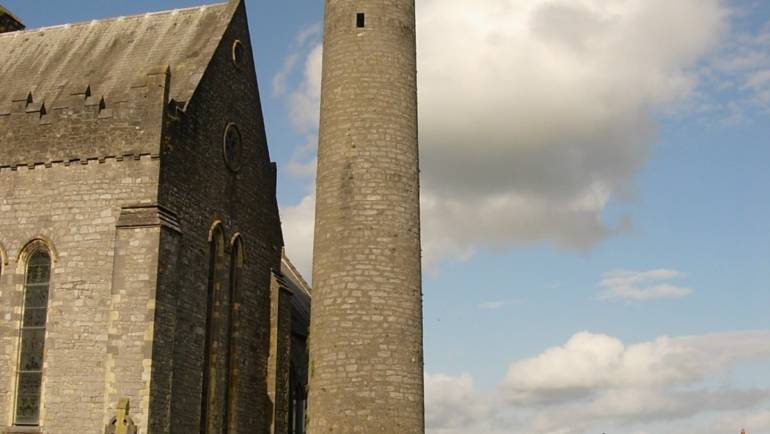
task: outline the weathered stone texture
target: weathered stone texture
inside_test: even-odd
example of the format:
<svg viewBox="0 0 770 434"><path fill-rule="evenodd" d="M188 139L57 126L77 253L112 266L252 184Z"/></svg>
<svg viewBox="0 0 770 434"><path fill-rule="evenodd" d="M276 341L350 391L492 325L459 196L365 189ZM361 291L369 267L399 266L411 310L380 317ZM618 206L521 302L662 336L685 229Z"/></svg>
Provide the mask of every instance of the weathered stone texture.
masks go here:
<svg viewBox="0 0 770 434"><path fill-rule="evenodd" d="M0 140L0 153L7 164L64 160L83 157L86 153L98 156L144 153L156 153L159 145L159 130L148 127L161 121L160 111L164 106L142 104L147 75L162 74L168 67L173 78L167 91L168 99L182 105L189 101L232 15L232 8L222 4L160 13L140 15L0 34L0 78L0 139L4 136L10 141ZM39 139L22 148L14 147L10 140L38 124L52 124L50 128L38 129ZM3 125L2 118L10 113L29 114L27 123L15 122Z"/></svg>
<svg viewBox="0 0 770 434"><path fill-rule="evenodd" d="M109 346L120 348L143 348L146 344L144 329L152 325L152 317L146 317L153 276L147 273L132 275L131 296L122 300L127 315L138 314L133 320L140 330L119 336L111 336L110 329L113 301L113 263L117 246L123 243L116 236L116 225L123 205L156 202L159 160L147 155L138 159L91 161L86 163L39 165L32 168L0 169L0 184L4 186L0 202L0 242L7 250L9 261L0 278L0 428L10 425L12 420L20 316L25 268L18 260L26 244L35 239L47 240L55 253L50 291L44 379L41 421L48 434L68 434L74 432L100 432L108 405L105 401L105 379L109 373L122 375L120 367L110 368L106 356ZM157 234L142 234L137 239L141 244L133 261L141 269L151 268L157 257ZM146 393L143 406L139 398L148 386L148 378L125 376L117 380L133 384L135 420L146 427L147 411ZM20 144L33 137L17 137Z"/></svg>
<svg viewBox="0 0 770 434"><path fill-rule="evenodd" d="M235 432L242 430L267 431L268 403L266 384L270 321L270 270L279 269L283 244L275 192L276 170L269 158L244 6L239 5L185 111L168 122L163 137L159 201L175 211L183 234L175 260L181 264L182 273L166 277L163 270L173 270L162 257L160 279L173 281L177 306L173 361L172 398L170 413L171 432L183 434L199 431L205 335L206 301L209 261L208 233L214 220L221 221L227 243L225 269L230 270L231 240L240 233L244 244L245 258L240 291L238 336L240 352L233 362L239 374L238 387L231 398L235 407L228 410L224 393L227 387L225 376L221 376L215 388L220 391L214 404L217 410L212 416L224 424L225 412L229 411ZM223 160L223 139L226 126L232 122L236 123L243 141L242 167L237 173L229 169ZM237 39L245 45L244 58L238 66L232 60L232 46ZM226 333L218 332L214 339L220 348L227 348ZM224 369L227 362L224 350L215 355L217 365ZM230 275L226 272L222 279L223 288L230 288ZM229 302L226 298L224 311L230 311Z"/></svg>
<svg viewBox="0 0 770 434"><path fill-rule="evenodd" d="M422 308L421 285L416 85L415 21L414 0L326 0L323 69L317 179L317 195L313 277L314 290L310 340L311 369L309 411L310 433L423 433L423 399ZM365 27L358 28L358 13L365 13Z"/></svg>
<svg viewBox="0 0 770 434"><path fill-rule="evenodd" d="M276 169L268 153L244 4L237 1L190 10L125 18L136 25L128 31L108 34L121 44L142 31L186 31L197 38L199 49L167 39L152 54L169 65L135 65L141 80L124 89L128 97L105 98L104 104L96 95L109 95L123 81L99 78L110 86L83 85L77 76L62 81L76 84L72 91L45 83L45 92L23 90L0 115L0 261L6 261L0 280L0 432L12 423L20 313L25 269L16 259L26 243L42 236L59 252L53 267L40 427L46 434L99 433L114 414L118 399L130 398L132 416L141 433L200 433L210 264L209 233L214 221L222 225L226 246L217 282L224 289L215 303L218 326L211 335L216 352L210 356L222 374L231 366L237 377L217 376L211 414L215 428L229 424L230 432L268 433L271 418L266 384L270 330L270 274L281 267L282 238L275 195ZM228 169L223 157L223 137L227 124L236 123L244 144L239 172ZM231 295L232 241L241 238L245 257L235 297ZM78 28L71 30L102 49L104 41ZM244 48L242 60L236 65L231 47L238 39ZM8 65L0 73L14 75L14 82L27 82ZM58 46L51 58L68 54L66 45ZM237 339L238 351L227 357L231 339ZM156 41L143 40L137 50L149 50ZM52 107L36 95L54 95ZM111 72L101 63L92 76ZM67 68L80 70L67 56ZM106 52L105 63L120 53ZM237 322L231 322L231 312L237 312ZM115 28L132 27L113 22Z"/></svg>

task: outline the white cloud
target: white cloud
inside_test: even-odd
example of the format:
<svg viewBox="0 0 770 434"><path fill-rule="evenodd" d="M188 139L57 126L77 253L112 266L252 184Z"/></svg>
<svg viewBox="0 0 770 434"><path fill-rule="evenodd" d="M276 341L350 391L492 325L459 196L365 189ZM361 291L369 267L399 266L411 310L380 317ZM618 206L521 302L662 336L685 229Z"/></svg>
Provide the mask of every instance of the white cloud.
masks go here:
<svg viewBox="0 0 770 434"><path fill-rule="evenodd" d="M297 130L303 132L316 131L319 123L320 107L320 103L322 56L322 45L319 43L313 46L310 50L304 66L304 73L300 85L289 94L290 119Z"/></svg>
<svg viewBox="0 0 770 434"><path fill-rule="evenodd" d="M424 0L417 3L420 133L423 182L423 229L425 260L428 266L444 259L466 260L481 248L504 249L517 245L548 242L567 249L587 249L607 237L632 227L628 218L608 223L602 214L612 199L633 191L632 178L646 160L656 130L653 113L688 99L699 82L693 66L717 43L728 16L719 0L500 0L477 2L462 0ZM301 81L286 95L296 130L312 136L317 125L320 89L321 47L304 40L306 60ZM277 77L278 89L286 86L284 77ZM298 61L290 57L287 61L291 69Z"/></svg>
<svg viewBox="0 0 770 434"><path fill-rule="evenodd" d="M733 28L728 37L725 37L717 53L709 58L699 72L703 88L694 102L700 106L707 106L709 116L704 117L707 122L718 121L728 125L743 124L755 121L765 121L770 114L770 21L756 28L752 28L745 24ZM747 10L735 12L735 16L750 15L758 5L746 4Z"/></svg>
<svg viewBox="0 0 770 434"><path fill-rule="evenodd" d="M292 261L295 266L306 279L310 282L312 267L312 254L314 230L315 198L315 194L310 194L303 199L299 204L292 206L282 206L281 211L282 227L286 249L286 254Z"/></svg>
<svg viewBox="0 0 770 434"><path fill-rule="evenodd" d="M423 209L426 257L437 259L449 257L463 259L481 247L496 248L547 241L567 249L585 249L629 226L629 221L607 222L602 214L610 200L631 190L633 176L645 162L656 131L652 113L691 97L698 80L693 66L716 44L727 18L719 0L500 0L470 3L464 0L427 0L418 2L418 32L420 116L425 200Z"/></svg>
<svg viewBox="0 0 770 434"><path fill-rule="evenodd" d="M665 298L681 298L692 294L693 290L689 288L673 285L664 281L685 277L684 273L675 270L660 269L643 272L631 271L616 271L605 273L599 285L606 290L600 295L600 299L622 299L644 301Z"/></svg>
<svg viewBox="0 0 770 434"><path fill-rule="evenodd" d="M318 39L320 38L322 31L320 23L316 23L301 30L297 35L294 41L289 48L290 52L285 59L281 70L273 77L272 86L274 96L282 96L286 94L289 89L289 82L295 70L297 62L305 55L309 45L313 48L318 45Z"/></svg>
<svg viewBox="0 0 770 434"><path fill-rule="evenodd" d="M488 410L482 405L478 395L474 389L473 380L469 374L465 374L455 377L442 374L425 374L426 402L426 424L436 429L461 428L473 422L483 418L488 414Z"/></svg>
<svg viewBox="0 0 770 434"><path fill-rule="evenodd" d="M322 62L321 27L319 23L301 30L291 47L282 69L273 79L273 94L286 98L291 121L295 131L305 136L305 142L295 147L285 166L290 175L302 178L314 178L316 169L317 130L320 106L320 87ZM281 204L282 227L287 254L301 273L310 280L312 265L312 250L314 230L315 188L312 182L308 187L308 194L295 204ZM301 59L305 59L302 68L297 68ZM292 86L290 82L298 84Z"/></svg>
<svg viewBox="0 0 770 434"><path fill-rule="evenodd" d="M531 403L551 403L581 395L601 389L652 389L679 384L694 384L706 378L706 374L718 372L729 366L738 359L750 359L770 357L770 332L760 332L673 338L663 337L654 341L626 346L618 338L584 332L575 335L563 346L550 349L536 357L515 363L509 369L504 384L510 394L510 399ZM759 338L769 338L765 343Z"/></svg>
<svg viewBox="0 0 770 434"><path fill-rule="evenodd" d="M636 434L644 432L684 432L690 434L714 434L718 432L738 432L743 425L752 434L770 434L770 413L761 407L770 407L770 388L765 374L750 388L737 387L730 373L742 364L752 362L765 365L770 361L770 331L748 331L687 337L662 337L651 341L628 345L613 337L585 332L576 334L564 345L546 350L542 354L512 363L499 388L491 393L475 390L471 376L427 375L426 386L429 432L433 434L471 434L513 432L580 434L592 432L609 432L621 434Z"/></svg>
<svg viewBox="0 0 770 434"><path fill-rule="evenodd" d="M516 304L520 301L517 300L499 300L495 301L491 301L480 303L477 307L483 310L498 310L511 305Z"/></svg>

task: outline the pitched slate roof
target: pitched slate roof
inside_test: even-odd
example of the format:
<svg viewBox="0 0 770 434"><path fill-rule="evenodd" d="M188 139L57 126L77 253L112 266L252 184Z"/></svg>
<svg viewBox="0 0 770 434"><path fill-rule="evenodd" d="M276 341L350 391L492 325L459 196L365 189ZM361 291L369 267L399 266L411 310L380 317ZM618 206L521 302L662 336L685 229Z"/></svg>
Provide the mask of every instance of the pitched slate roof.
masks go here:
<svg viewBox="0 0 770 434"><path fill-rule="evenodd" d="M292 300L292 333L302 336L307 337L309 330L309 326L311 310L311 288L285 254L282 257L281 268L281 272L286 278L288 284L293 295Z"/></svg>
<svg viewBox="0 0 770 434"><path fill-rule="evenodd" d="M126 98L133 83L144 79L149 72L170 66L171 76L170 98L180 102L189 101L225 30L231 19L238 2L231 1L226 3L155 13L86 22L0 34L0 98L0 106L31 93L35 103L53 107L59 99L72 95L72 91L85 91L88 87L92 95L104 98L107 104Z"/></svg>
<svg viewBox="0 0 770 434"><path fill-rule="evenodd" d="M292 292L292 302L291 325L292 331L291 335L292 342L291 359L294 371L295 379L303 385L307 385L308 375L309 356L307 345L307 339L309 335L309 328L311 313L311 288L288 258L283 253L281 265L281 274L286 278L286 282Z"/></svg>

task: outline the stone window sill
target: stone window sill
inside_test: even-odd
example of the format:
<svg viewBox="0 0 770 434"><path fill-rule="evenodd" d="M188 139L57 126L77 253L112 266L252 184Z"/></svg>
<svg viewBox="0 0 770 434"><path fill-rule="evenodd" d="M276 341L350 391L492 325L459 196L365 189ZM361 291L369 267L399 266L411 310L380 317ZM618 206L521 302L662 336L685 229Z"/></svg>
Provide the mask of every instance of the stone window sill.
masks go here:
<svg viewBox="0 0 770 434"><path fill-rule="evenodd" d="M12 426L6 428L1 432L4 434L45 434L42 428L38 426Z"/></svg>

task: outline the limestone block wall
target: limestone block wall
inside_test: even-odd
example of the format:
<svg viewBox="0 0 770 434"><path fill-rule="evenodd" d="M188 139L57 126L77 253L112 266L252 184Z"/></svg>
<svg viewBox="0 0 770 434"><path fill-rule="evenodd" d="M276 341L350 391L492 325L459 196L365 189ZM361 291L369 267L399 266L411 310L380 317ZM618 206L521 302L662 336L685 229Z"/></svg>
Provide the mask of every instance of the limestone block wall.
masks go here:
<svg viewBox="0 0 770 434"><path fill-rule="evenodd" d="M171 350L174 341L167 340L165 330L174 329L176 315L170 315L173 296L159 281L159 258L167 257L170 262L176 257L175 247L180 234L174 214L162 207L153 204L124 206L116 225L115 247L110 310L109 315L105 386L106 405L102 423L106 425L115 414L114 407L121 399L129 399L133 409L131 414L144 432L168 432L168 420L157 408L169 407L169 379L172 375ZM161 245L172 248L160 251ZM153 413L149 413L152 404Z"/></svg>
<svg viewBox="0 0 770 434"><path fill-rule="evenodd" d="M311 320L309 405L310 433L420 433L424 432L423 399L422 306L417 121L415 22L414 0L327 0L325 4L324 49L318 159L316 219L313 273L313 314Z"/></svg>
<svg viewBox="0 0 770 434"><path fill-rule="evenodd" d="M48 240L55 249L46 353L41 431L47 434L100 433L120 398L131 399L131 414L143 434L200 432L209 273L209 230L217 221L225 232L226 248L219 285L230 292L232 243L240 237L244 253L237 298L225 294L218 302L223 312L237 311L237 354L232 361L238 384L228 395L227 377L216 377L217 427L229 422L231 432L268 433L271 419L266 383L270 336L270 274L279 269L283 244L275 194L276 168L269 158L244 5L231 1L234 16L190 101L169 103L169 84L175 79L162 64L148 73L145 82L133 83L126 101L101 101L98 89L82 83L70 90L65 104L48 107L32 92L22 92L7 106L0 107L0 259L4 263L0 280L0 433L12 423L13 403L24 268L16 260L26 242L38 238ZM223 139L226 125L236 123L243 143L237 171L224 161ZM212 335L218 349L228 348L227 322ZM221 367L230 365L224 350L211 355Z"/></svg>
<svg viewBox="0 0 770 434"><path fill-rule="evenodd" d="M48 315L41 417L41 426L46 434L94 433L102 431L105 411L116 404L107 401L124 385L134 390L133 413L140 426L147 426L148 377L144 375L149 366L128 373L122 367L126 354L119 348L141 348L144 355L151 342L152 314L151 296L155 289L151 272L157 260L157 230L137 237L119 238L116 228L123 207L130 204L152 204L157 198L159 161L156 157L146 156L99 159L0 170L0 243L6 251L8 260L0 276L0 431L13 423L16 363L18 355L20 317L25 268L17 260L25 245L32 240L41 239L50 245L54 255ZM125 255L124 248L131 248L134 266L124 269L132 283L120 288L114 288L113 264L123 261L114 254ZM131 328L116 330L116 321L124 321Z"/></svg>
<svg viewBox="0 0 770 434"><path fill-rule="evenodd" d="M226 386L223 375L216 384L215 417L223 424L226 417L235 432L266 433L269 427L268 399L266 385L270 321L270 271L280 267L282 240L275 193L276 168L269 158L244 5L240 4L193 97L184 111L168 121L162 140L160 202L176 213L182 235L179 239L178 254L174 257L179 271L172 273L171 256L161 258L159 280L175 294L176 320L175 330L167 329L162 333L173 333L173 350L173 375L170 388L172 397L168 414L172 433L186 434L200 431L209 257L209 232L214 222L220 222L226 238L225 271L231 267L232 241L236 235L242 238L245 253L240 286L238 332L238 353L232 362L238 373L238 386L229 396L225 396ZM226 165L223 153L225 129L229 123L236 123L242 142L242 154L239 159L240 169L236 171ZM227 348L227 334L217 332L213 338L219 348ZM225 351L212 356L220 368L226 366ZM234 43L239 40L242 48L240 62L234 62ZM221 281L223 288L230 289L230 276L226 272ZM229 299L225 299L223 312L230 310ZM232 409L227 407L226 400L231 400ZM167 410L158 408L154 415Z"/></svg>

